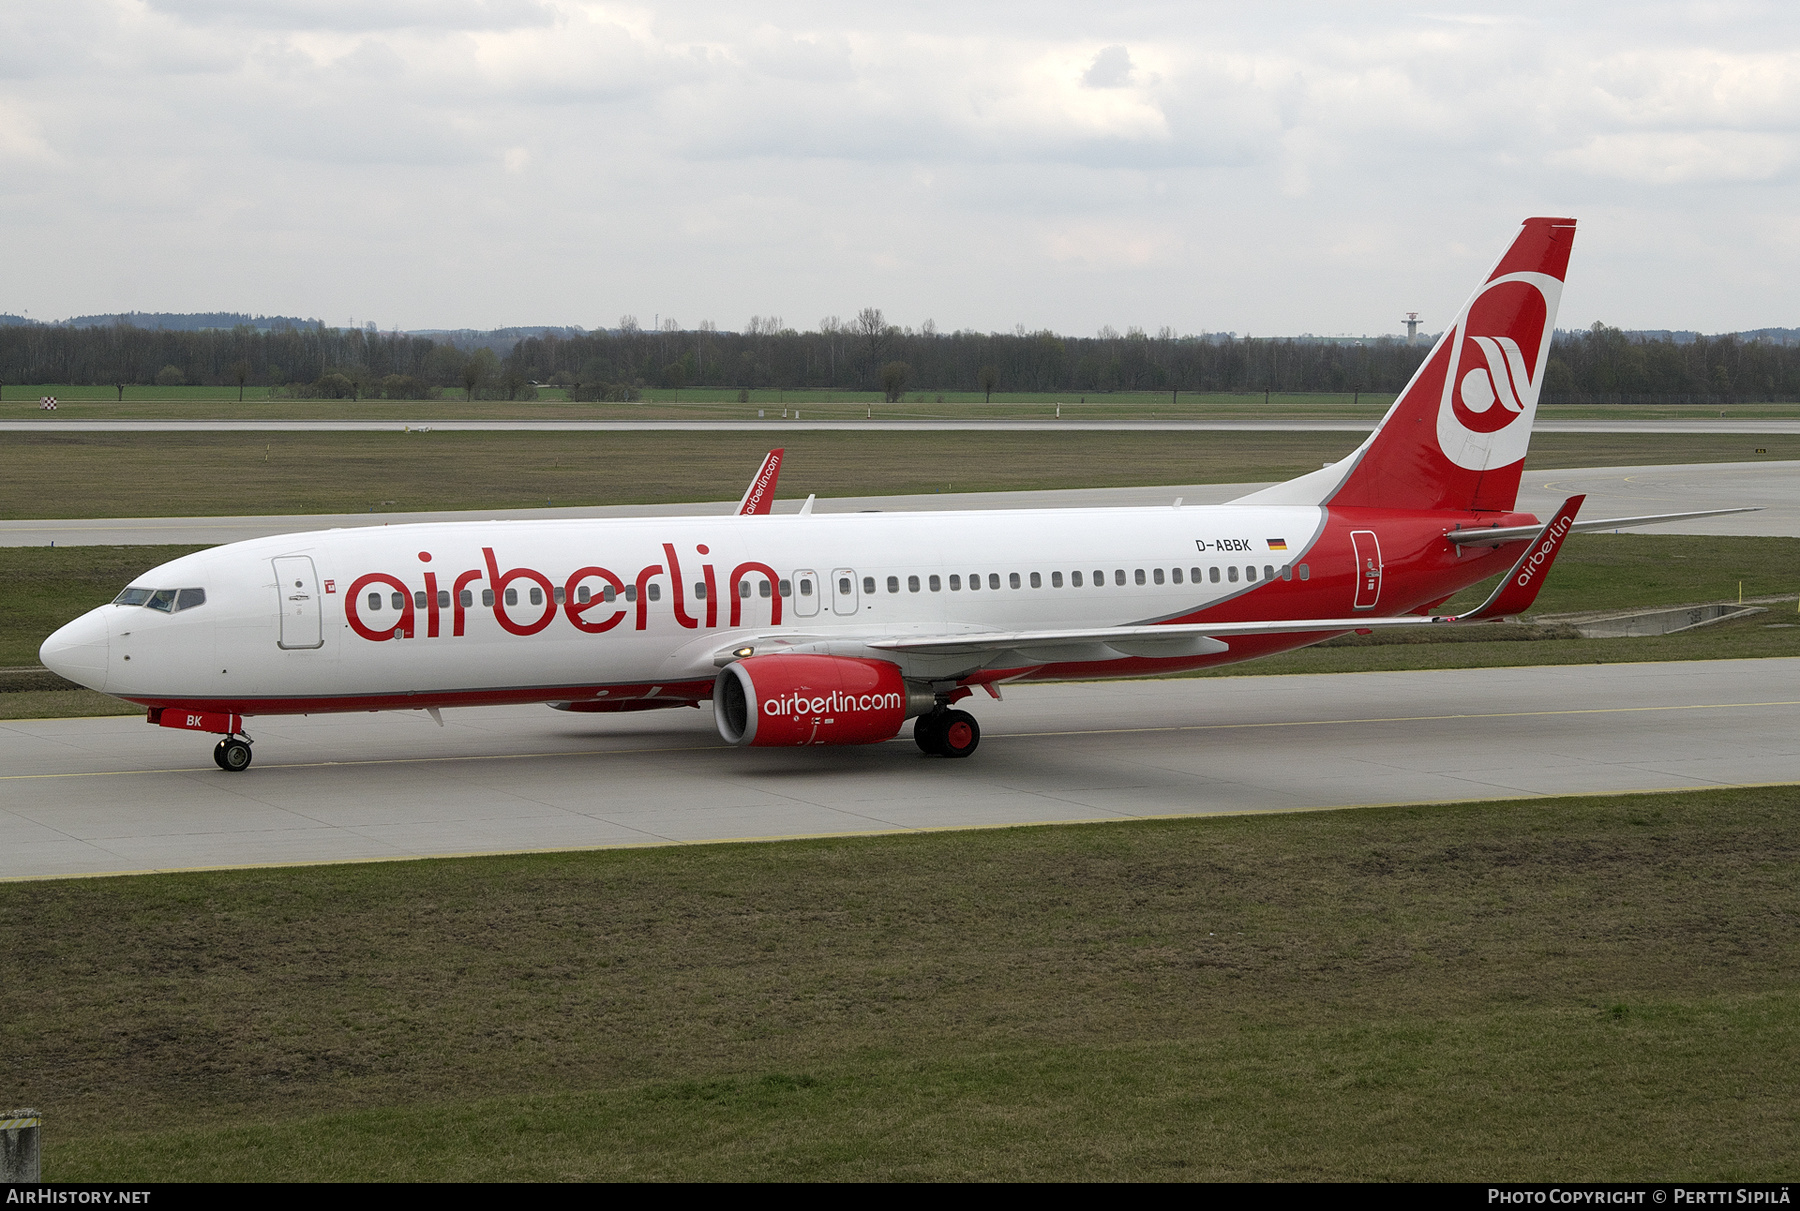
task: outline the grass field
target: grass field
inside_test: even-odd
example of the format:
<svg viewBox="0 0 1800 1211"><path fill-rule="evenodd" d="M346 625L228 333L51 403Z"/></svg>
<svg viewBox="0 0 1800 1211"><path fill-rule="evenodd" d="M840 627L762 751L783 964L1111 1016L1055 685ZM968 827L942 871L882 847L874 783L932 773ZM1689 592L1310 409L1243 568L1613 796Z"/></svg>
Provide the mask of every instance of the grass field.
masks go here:
<svg viewBox="0 0 1800 1211"><path fill-rule="evenodd" d="M1086 1178L1498 1180L1784 1179L1800 1157L1800 822L1790 789L1778 788L326 867L0 884L0 1012L7 1024L0 1085L46 1114L45 1178L56 1181L713 1178Z"/></svg>
<svg viewBox="0 0 1800 1211"><path fill-rule="evenodd" d="M890 404L880 392L839 389L756 389L740 403L737 388L644 388L642 400L630 403L572 402L561 388L538 388L535 400L464 400L461 390L447 390L443 399L425 401L268 399L268 388L247 388L240 403L236 387L128 387L123 402L108 386L14 385L0 389L0 419L146 419L353 419L407 421L433 419L758 419L779 419L785 411L798 409L805 419L851 419L869 412L882 419L1036 419L1061 414L1063 419L1323 419L1376 421L1395 399L1391 393L1182 393L1172 398L1168 391L996 393L915 391ZM1735 418L1800 419L1800 401L1743 403L1710 407L1695 405L1543 405L1545 418L1658 420ZM57 413L40 412L37 400L48 393L60 401Z"/></svg>
<svg viewBox="0 0 1800 1211"><path fill-rule="evenodd" d="M783 498L960 491L1264 481L1290 478L1347 454L1359 442L1356 434L1291 432L809 432L786 435L704 432L553 433L397 432L370 433L12 433L0 438L8 468L0 483L0 518L319 513L648 503L737 498L767 449L778 439L788 450L780 487ZM1538 434L1528 466L1555 467L1800 458L1800 434L1763 435Z"/></svg>

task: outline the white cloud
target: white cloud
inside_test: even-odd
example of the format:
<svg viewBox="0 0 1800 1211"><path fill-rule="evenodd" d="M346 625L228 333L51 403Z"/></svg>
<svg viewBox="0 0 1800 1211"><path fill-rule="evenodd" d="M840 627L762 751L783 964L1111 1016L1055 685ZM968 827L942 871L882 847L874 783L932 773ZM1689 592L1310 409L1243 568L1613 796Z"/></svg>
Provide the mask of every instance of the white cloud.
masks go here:
<svg viewBox="0 0 1800 1211"><path fill-rule="evenodd" d="M409 325L561 320L594 324L617 312L811 315L877 304L956 327L1093 329L1103 322L1262 330L1389 330L1400 310L1451 305L1523 214L1565 210L1587 219L1577 249L1605 271L1567 297L1615 322L1702 327L1791 321L1777 292L1662 290L1657 275L1693 256L1712 273L1778 284L1800 271L1784 187L1800 158L1800 18L1777 6L1510 4L1476 17L1378 6L1143 4L1104 13L1070 4L976 6L642 5L553 0L66 0L13 0L0 15L0 219L32 236L11 260L1 309L43 314L176 305L392 316ZM1695 252L1701 223L1736 233Z"/></svg>

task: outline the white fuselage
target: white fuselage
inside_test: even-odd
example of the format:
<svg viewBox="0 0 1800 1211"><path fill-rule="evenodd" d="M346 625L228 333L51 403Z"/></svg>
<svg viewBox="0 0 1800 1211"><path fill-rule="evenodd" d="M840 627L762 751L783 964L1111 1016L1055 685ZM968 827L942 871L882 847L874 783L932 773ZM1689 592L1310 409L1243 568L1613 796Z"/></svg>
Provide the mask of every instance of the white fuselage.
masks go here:
<svg viewBox="0 0 1800 1211"><path fill-rule="evenodd" d="M637 695L711 683L721 655L744 643L843 647L871 637L1127 624L1194 616L1261 590L1270 604L1289 599L1294 617L1342 615L1350 610L1355 555L1315 551L1329 513L1316 505L484 522L341 529L243 541L170 561L132 581L147 589L203 589L205 604L173 613L116 603L88 613L45 643L45 662L106 693L145 703L230 704L246 713L562 698L606 691ZM1093 661L1059 662L1060 676L1116 673L1120 654L1100 650ZM940 679L976 671L895 658L908 676ZM1345 565L1330 576L1298 565L1323 558ZM1333 583L1342 603L1316 600Z"/></svg>

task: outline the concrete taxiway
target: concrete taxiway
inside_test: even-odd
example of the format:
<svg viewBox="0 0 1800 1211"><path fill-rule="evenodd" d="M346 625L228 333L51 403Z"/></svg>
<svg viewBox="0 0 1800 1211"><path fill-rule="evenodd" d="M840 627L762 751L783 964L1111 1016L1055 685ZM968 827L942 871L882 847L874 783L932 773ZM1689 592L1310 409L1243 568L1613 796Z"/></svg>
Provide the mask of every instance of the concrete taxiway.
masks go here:
<svg viewBox="0 0 1800 1211"><path fill-rule="evenodd" d="M1034 823L1800 782L1800 659L1237 678L1008 687L1004 701L974 701L986 735L979 753L964 762L922 756L908 738L865 748L737 751L721 744L705 709L607 717L566 715L538 707L450 710L441 729L420 713L255 719L256 763L245 774L223 774L209 761L210 737L152 728L136 717L0 722L0 879L35 877L1013 825Z"/></svg>
<svg viewBox="0 0 1800 1211"><path fill-rule="evenodd" d="M938 419L877 419L872 417L828 420L532 420L346 420L240 419L198 420L167 419L117 420L33 419L0 421L0 432L400 432L404 431L563 432L705 431L783 433L831 431L1060 432L1138 431L1145 432L1229 431L1370 432L1373 419L1214 418L1083 420L1009 418L972 420ZM1650 434L1800 434L1800 419L1740 417L1659 420L1539 419L1532 426L1537 433Z"/></svg>
<svg viewBox="0 0 1800 1211"><path fill-rule="evenodd" d="M1531 471L1521 483L1520 507L1546 517L1570 494L1588 493L1581 517L1625 516L1759 506L1764 511L1645 528L1642 532L1800 536L1800 461L1759 461ZM269 516L24 520L0 521L0 546L224 543L275 534L344 527L456 521L726 514L736 509L735 501L541 509ZM1222 503L1268 485L1255 482L1130 488L991 492L833 498L817 501L816 512L892 511L1169 505L1178 497L1190 505ZM799 499L777 501L775 513L793 513L801 506Z"/></svg>

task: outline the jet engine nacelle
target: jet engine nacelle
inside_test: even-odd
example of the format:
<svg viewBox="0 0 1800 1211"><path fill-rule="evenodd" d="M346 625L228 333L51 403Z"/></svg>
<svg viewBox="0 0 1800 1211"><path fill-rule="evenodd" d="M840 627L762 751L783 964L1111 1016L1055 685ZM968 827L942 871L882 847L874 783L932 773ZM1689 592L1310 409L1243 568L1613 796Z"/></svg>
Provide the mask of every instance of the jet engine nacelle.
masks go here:
<svg viewBox="0 0 1800 1211"><path fill-rule="evenodd" d="M713 698L717 728L726 742L741 746L847 745L877 743L895 737L906 718L929 710L935 701L929 691L910 691L897 665L886 661L815 654L775 654L748 657L727 665L716 677Z"/></svg>

